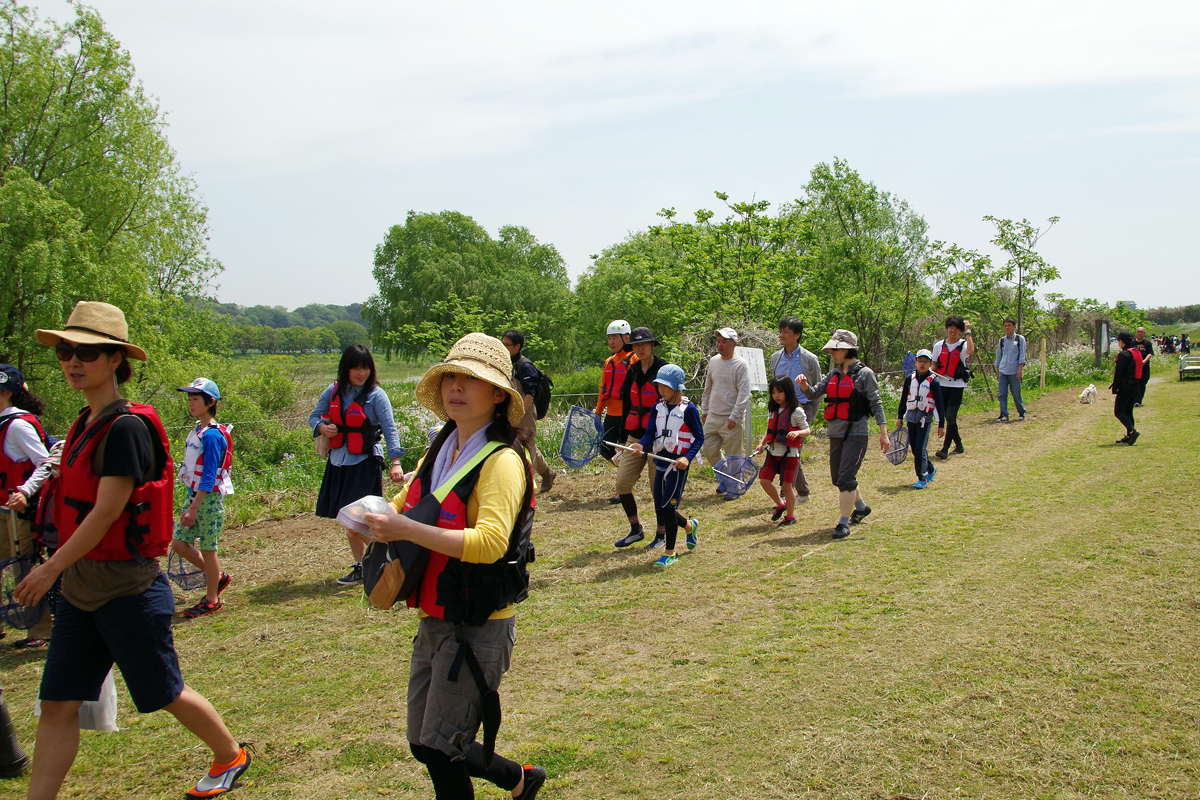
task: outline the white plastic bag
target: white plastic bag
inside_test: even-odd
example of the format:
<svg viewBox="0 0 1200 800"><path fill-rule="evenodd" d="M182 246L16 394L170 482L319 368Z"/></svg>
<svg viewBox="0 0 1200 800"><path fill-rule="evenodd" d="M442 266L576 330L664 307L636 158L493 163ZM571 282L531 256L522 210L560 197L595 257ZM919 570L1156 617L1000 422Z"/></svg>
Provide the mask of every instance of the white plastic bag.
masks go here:
<svg viewBox="0 0 1200 800"><path fill-rule="evenodd" d="M393 514L396 510L381 496L366 496L343 507L339 511L336 518L341 525L362 535L369 535L369 529L365 521L365 515L369 513L380 514Z"/></svg>
<svg viewBox="0 0 1200 800"><path fill-rule="evenodd" d="M83 701L78 713L80 728L86 730L119 731L117 724L117 698L114 675L111 668L102 685L98 701ZM40 699L35 702L34 716L41 716Z"/></svg>

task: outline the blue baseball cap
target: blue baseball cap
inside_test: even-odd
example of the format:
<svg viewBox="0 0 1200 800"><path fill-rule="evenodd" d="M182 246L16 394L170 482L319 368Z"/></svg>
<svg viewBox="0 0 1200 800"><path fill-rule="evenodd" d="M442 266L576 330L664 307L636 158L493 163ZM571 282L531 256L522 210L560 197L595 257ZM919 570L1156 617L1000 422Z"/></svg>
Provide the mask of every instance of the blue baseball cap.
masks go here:
<svg viewBox="0 0 1200 800"><path fill-rule="evenodd" d="M0 389L4 389L16 394L24 385L24 379L22 373L14 366L7 364L0 364Z"/></svg>
<svg viewBox="0 0 1200 800"><path fill-rule="evenodd" d="M674 390L681 391L685 390L685 374L682 368L673 364L666 364L659 369L653 382L664 385Z"/></svg>
<svg viewBox="0 0 1200 800"><path fill-rule="evenodd" d="M191 394L204 394L215 400L220 400L221 395L216 383L209 379L200 377L187 386L178 388L179 391Z"/></svg>

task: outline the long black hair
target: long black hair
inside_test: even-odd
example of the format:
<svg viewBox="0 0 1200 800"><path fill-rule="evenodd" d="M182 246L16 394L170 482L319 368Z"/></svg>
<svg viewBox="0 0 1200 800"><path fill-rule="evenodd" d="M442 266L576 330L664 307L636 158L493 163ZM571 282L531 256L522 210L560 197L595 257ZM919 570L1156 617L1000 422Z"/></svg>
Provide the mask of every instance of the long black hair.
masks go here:
<svg viewBox="0 0 1200 800"><path fill-rule="evenodd" d="M785 375L772 379L769 385L768 398L768 411L773 412L780 410L780 405L774 399L772 390L779 389L784 393L784 405L790 415L799 405L796 394L793 380Z"/></svg>
<svg viewBox="0 0 1200 800"><path fill-rule="evenodd" d="M354 344L345 349L340 357L337 380L339 393L352 385L349 374L351 369L366 367L370 370L369 376L363 387L363 391L369 391L378 385L376 367L373 357L368 348L361 344Z"/></svg>
<svg viewBox="0 0 1200 800"><path fill-rule="evenodd" d="M14 389L7 390L11 395L10 402L15 407L39 417L43 416L45 409L44 402L22 385Z"/></svg>

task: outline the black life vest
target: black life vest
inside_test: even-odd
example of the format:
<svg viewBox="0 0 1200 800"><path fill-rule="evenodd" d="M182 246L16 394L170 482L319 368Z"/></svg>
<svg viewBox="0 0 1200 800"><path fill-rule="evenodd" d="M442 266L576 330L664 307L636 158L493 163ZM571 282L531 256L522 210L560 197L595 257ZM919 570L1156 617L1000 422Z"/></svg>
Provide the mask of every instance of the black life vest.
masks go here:
<svg viewBox="0 0 1200 800"><path fill-rule="evenodd" d="M529 574L526 566L536 559L531 537L535 505L531 468L521 457L526 469L526 489L521 511L510 534L508 549L502 558L490 564L469 563L432 551L419 587L406 602L411 607L418 606L432 617L473 626L483 625L493 613L528 597ZM437 527L454 530L465 530L468 498L475 487L485 459L461 479L443 501ZM421 468L409 485L402 511L407 511L429 493L432 469L437 453L431 450L426 456Z"/></svg>
<svg viewBox="0 0 1200 800"><path fill-rule="evenodd" d="M854 422L867 416L870 409L868 400L859 393L855 387L855 378L863 367L861 362L857 362L850 369L849 373L838 372L831 374L826 389L826 403L824 417L826 421L839 420Z"/></svg>
<svg viewBox="0 0 1200 800"><path fill-rule="evenodd" d="M20 487L33 473L37 466L32 459L13 460L4 451L4 444L9 427L14 420L20 419L32 424L46 450L51 446L49 440L41 425L37 415L23 411L19 413L7 415L0 419L0 504L7 503L11 491ZM34 502L33 498L29 498L30 502Z"/></svg>
<svg viewBox="0 0 1200 800"><path fill-rule="evenodd" d="M371 423L365 411L366 402L371 390L365 385L343 412L339 385L335 381L331 395L328 414L330 422L338 427L338 433L330 438L329 449L337 449L345 445L350 454L366 454L372 452L375 444L380 440L381 432L380 426Z"/></svg>
<svg viewBox="0 0 1200 800"><path fill-rule="evenodd" d="M651 373L646 373L636 367L631 369L628 378L631 382L630 393L630 407L626 413L625 430L632 432L643 431L647 428L651 411L659 398L658 392L653 379L657 374L657 369L651 361ZM643 374L640 382L637 377L639 373Z"/></svg>
<svg viewBox="0 0 1200 800"><path fill-rule="evenodd" d="M121 513L101 540L85 557L96 561L136 560L140 562L166 554L173 532L173 487L174 471L169 452L169 440L155 409L149 405L131 403L86 424L89 409L85 407L69 432L64 445L60 473L60 497L55 512L60 542L65 544L94 507L101 478L92 470L92 454L119 417L133 413L146 424L157 449L156 464L162 463L162 471L135 488Z"/></svg>

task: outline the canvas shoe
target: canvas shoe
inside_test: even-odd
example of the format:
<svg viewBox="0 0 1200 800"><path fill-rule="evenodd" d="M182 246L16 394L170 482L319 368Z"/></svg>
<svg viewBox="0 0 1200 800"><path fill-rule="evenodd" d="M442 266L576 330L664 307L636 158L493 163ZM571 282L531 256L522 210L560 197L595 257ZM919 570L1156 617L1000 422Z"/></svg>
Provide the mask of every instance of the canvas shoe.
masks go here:
<svg viewBox="0 0 1200 800"><path fill-rule="evenodd" d="M351 571L345 576L336 580L337 585L347 586L355 584L362 583L362 568L361 563L355 563L352 567Z"/></svg>
<svg viewBox="0 0 1200 800"><path fill-rule="evenodd" d="M645 538L644 530L642 526L638 525L636 529L631 530L630 533L615 542L615 546L619 548L627 547Z"/></svg>
<svg viewBox="0 0 1200 800"><path fill-rule="evenodd" d="M782 505L775 508L771 517L772 521L778 521L782 517L786 510L786 505Z"/></svg>
<svg viewBox="0 0 1200 800"><path fill-rule="evenodd" d="M671 566L677 563L678 559L677 555L671 554L673 555L664 555L655 561L654 565L658 567L666 567Z"/></svg>
<svg viewBox="0 0 1200 800"><path fill-rule="evenodd" d="M698 528L698 522L695 518L688 521L690 521L692 528L691 532L688 532L685 537L687 549L692 551L698 545L698 538L697 534Z"/></svg>
<svg viewBox="0 0 1200 800"><path fill-rule="evenodd" d="M201 599L197 604L187 609L182 613L189 618L197 618L219 610L223 607L223 603L219 599L210 603L205 599Z"/></svg>
<svg viewBox="0 0 1200 800"><path fill-rule="evenodd" d="M929 483L925 480L919 480L912 484L912 488L917 489L925 489Z"/></svg>
<svg viewBox="0 0 1200 800"><path fill-rule="evenodd" d="M872 510L870 506L865 506L860 510L855 508L850 517L850 524L856 524L861 523L871 512Z"/></svg>
<svg viewBox="0 0 1200 800"><path fill-rule="evenodd" d="M545 768L538 766L524 765L524 788L520 795L514 796L514 800L534 800L547 779L547 774Z"/></svg>
<svg viewBox="0 0 1200 800"><path fill-rule="evenodd" d="M252 759L246 743L240 743L238 755L233 762L226 764L219 764L214 761L210 769L185 796L193 798L209 798L225 794L233 789L236 781L250 767Z"/></svg>

